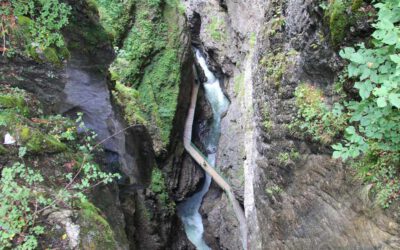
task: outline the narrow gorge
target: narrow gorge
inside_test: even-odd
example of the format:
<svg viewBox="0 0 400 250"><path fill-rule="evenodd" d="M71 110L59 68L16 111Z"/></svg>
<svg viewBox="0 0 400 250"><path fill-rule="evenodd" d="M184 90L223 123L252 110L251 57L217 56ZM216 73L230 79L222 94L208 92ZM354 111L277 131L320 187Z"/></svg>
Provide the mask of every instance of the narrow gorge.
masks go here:
<svg viewBox="0 0 400 250"><path fill-rule="evenodd" d="M400 6L397 0L60 0L4 0L0 5L0 249L62 249L197 250L332 249L400 249L400 48Z"/></svg>

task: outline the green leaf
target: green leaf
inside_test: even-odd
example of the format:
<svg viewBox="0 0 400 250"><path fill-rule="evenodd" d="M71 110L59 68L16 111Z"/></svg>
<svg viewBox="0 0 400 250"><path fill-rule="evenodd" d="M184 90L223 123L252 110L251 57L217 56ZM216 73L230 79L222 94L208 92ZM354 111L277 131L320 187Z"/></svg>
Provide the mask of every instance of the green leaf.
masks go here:
<svg viewBox="0 0 400 250"><path fill-rule="evenodd" d="M335 159L339 159L342 155L340 151L334 151L332 155L332 158Z"/></svg>
<svg viewBox="0 0 400 250"><path fill-rule="evenodd" d="M367 81L363 82L358 82L355 84L355 88L359 89L359 93L361 98L363 99L367 99L370 95L371 91L373 90L373 86L370 81Z"/></svg>
<svg viewBox="0 0 400 250"><path fill-rule="evenodd" d="M352 54L355 53L355 49L351 47L347 47L345 48L339 52L339 54L342 58L349 59Z"/></svg>
<svg viewBox="0 0 400 250"><path fill-rule="evenodd" d="M26 155L27 149L26 147L22 147L22 145L19 149L18 155L20 159L21 157L21 159Z"/></svg>
<svg viewBox="0 0 400 250"><path fill-rule="evenodd" d="M358 52L356 53L351 54L349 59L353 62L360 64L364 64L366 62L364 57L363 56L363 55Z"/></svg>
<svg viewBox="0 0 400 250"><path fill-rule="evenodd" d="M384 97L380 97L376 100L378 107L382 108L387 106L386 98Z"/></svg>
<svg viewBox="0 0 400 250"><path fill-rule="evenodd" d="M390 45L395 45L399 38L397 34L394 32L389 32L385 37L383 40L384 43Z"/></svg>
<svg viewBox="0 0 400 250"><path fill-rule="evenodd" d="M388 99L391 104L397 108L400 108L400 94L396 93L390 93L388 97Z"/></svg>
<svg viewBox="0 0 400 250"><path fill-rule="evenodd" d="M375 96L379 96L383 97L388 95L389 91L389 90L386 86L382 86L379 88L375 88L374 90L374 94Z"/></svg>
<svg viewBox="0 0 400 250"><path fill-rule="evenodd" d="M400 64L400 56L397 54L393 55L390 55L390 59L397 64Z"/></svg>
<svg viewBox="0 0 400 250"><path fill-rule="evenodd" d="M351 135L356 133L356 131L354 127L355 126L350 126L345 129L346 133L350 134Z"/></svg>

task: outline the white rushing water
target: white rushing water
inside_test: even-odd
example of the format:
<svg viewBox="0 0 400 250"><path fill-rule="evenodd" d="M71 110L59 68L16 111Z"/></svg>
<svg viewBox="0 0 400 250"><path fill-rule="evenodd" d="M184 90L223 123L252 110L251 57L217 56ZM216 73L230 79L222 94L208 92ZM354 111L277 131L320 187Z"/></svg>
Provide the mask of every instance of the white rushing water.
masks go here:
<svg viewBox="0 0 400 250"><path fill-rule="evenodd" d="M210 129L209 136L204 141L207 148L207 157L209 162L213 167L215 164L217 147L221 131L221 117L223 113L227 111L229 104L228 100L222 91L219 80L216 77L208 68L205 59L202 55L199 50L196 49L196 57L204 72L207 80L204 84L206 97L211 105L213 113L213 120ZM195 245L198 250L210 250L203 238L204 227L203 226L201 214L199 213L199 209L204 196L208 190L211 182L211 178L206 172L206 179L201 190L183 202L178 207L178 214L183 222L185 229L185 231L190 241Z"/></svg>

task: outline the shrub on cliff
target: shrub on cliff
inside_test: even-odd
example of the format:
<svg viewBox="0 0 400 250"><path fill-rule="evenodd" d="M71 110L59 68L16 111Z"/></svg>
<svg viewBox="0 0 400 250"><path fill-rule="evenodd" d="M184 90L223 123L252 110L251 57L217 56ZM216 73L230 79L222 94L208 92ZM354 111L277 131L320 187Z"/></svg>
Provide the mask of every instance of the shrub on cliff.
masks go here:
<svg viewBox="0 0 400 250"><path fill-rule="evenodd" d="M399 159L400 155L400 6L397 0L386 0L374 6L379 10L377 21L374 25L375 30L372 36L372 46L368 47L361 43L355 48L346 48L340 52L341 56L349 61L347 68L348 77L355 81L354 88L358 90L360 99L343 103L351 116L349 120L350 125L346 130L344 143L334 145L334 157L344 159L361 157L363 164L356 164L361 172L362 177L368 181L372 182L378 193L379 202L385 207L400 197Z"/></svg>
<svg viewBox="0 0 400 250"><path fill-rule="evenodd" d="M350 96L342 100L340 105L336 104L336 108L332 111L322 101L322 93L314 90L306 85L300 85L295 93L299 110L301 128L312 135L315 139L320 140L326 137L322 142L334 143L331 139L343 130L344 136L342 143L333 144L333 157L348 161L358 170L358 175L366 182L370 184L375 192L377 200L381 206L387 208L394 200L400 200L400 83L400 6L397 0L386 0L374 5L378 9L377 20L373 27L375 28L370 45L359 44L355 47L348 47L340 51L340 55L349 62L344 73L346 80L350 83L355 82L353 86L359 97ZM334 117L334 113L341 114L343 110L344 115ZM338 120L342 126L337 127Z"/></svg>
<svg viewBox="0 0 400 250"><path fill-rule="evenodd" d="M68 24L68 17L70 13L70 8L67 4L62 3L58 0L42 0L38 1L30 0L25 1L15 0L8 0L0 2L0 35L2 38L2 52L11 55L20 49L34 51L37 49L43 51L47 48L54 46L60 48L64 47L64 39L60 30Z"/></svg>
<svg viewBox="0 0 400 250"><path fill-rule="evenodd" d="M95 186L110 182L119 175L103 172L100 166L93 160L96 146L94 142L94 135L84 127L81 115L75 122L60 116L44 116L40 111L40 105L33 97L24 91L6 86L0 86L0 138L9 137L8 144L0 147L0 172L0 249L38 249L38 236L48 233L49 225L43 222L43 212L53 209L64 208L71 208L77 200L86 200L85 193ZM78 123L83 133L78 134L74 122Z"/></svg>

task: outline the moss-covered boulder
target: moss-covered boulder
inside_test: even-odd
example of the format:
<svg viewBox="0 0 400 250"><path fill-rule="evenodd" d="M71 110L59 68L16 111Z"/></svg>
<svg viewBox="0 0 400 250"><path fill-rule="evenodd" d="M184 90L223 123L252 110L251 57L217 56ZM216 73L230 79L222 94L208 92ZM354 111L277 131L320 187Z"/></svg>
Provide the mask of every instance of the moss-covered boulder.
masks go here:
<svg viewBox="0 0 400 250"><path fill-rule="evenodd" d="M61 152L67 150L67 146L61 142L53 136L44 134L38 130L26 126L22 126L17 129L17 137L20 144L26 146L28 152L35 153L54 153Z"/></svg>
<svg viewBox="0 0 400 250"><path fill-rule="evenodd" d="M69 59L70 55L69 51L65 45L57 45L53 44L50 46L43 47L43 45L38 45L37 43L33 43L32 31L32 27L38 24L33 20L26 16L19 16L15 19L17 20L15 29L13 31L15 37L19 44L18 51L22 55L30 58L40 63L49 63L57 66L61 66L64 60Z"/></svg>
<svg viewBox="0 0 400 250"><path fill-rule="evenodd" d="M118 245L114 237L114 234L108 222L103 217L100 213L98 208L88 201L84 201L80 203L81 210L79 212L79 217L81 228L81 249L88 250L102 250L117 249Z"/></svg>
<svg viewBox="0 0 400 250"><path fill-rule="evenodd" d="M7 150L4 146L0 145L0 155L5 155L7 152Z"/></svg>
<svg viewBox="0 0 400 250"><path fill-rule="evenodd" d="M0 109L16 109L17 112L22 115L27 116L29 115L29 109L27 103L25 99L25 95L20 91L17 89L13 89L13 91L8 92L0 92Z"/></svg>

